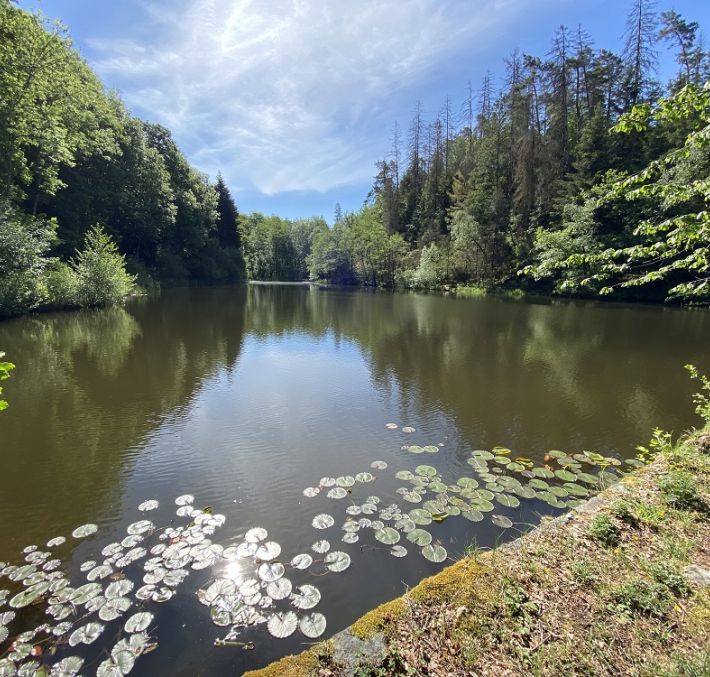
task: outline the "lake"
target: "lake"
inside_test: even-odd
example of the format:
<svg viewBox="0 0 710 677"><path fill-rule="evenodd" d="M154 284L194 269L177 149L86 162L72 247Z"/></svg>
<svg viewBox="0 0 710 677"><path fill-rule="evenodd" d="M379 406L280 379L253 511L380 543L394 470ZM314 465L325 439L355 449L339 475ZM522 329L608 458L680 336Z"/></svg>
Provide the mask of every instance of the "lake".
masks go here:
<svg viewBox="0 0 710 677"><path fill-rule="evenodd" d="M300 552L322 560L311 548L321 538L352 559L348 569L332 574L319 562L304 570L286 569L292 585L316 585L322 596L314 610L327 618L325 638L460 556L467 546L489 547L515 537L548 514L560 514L554 500L523 499L507 507L498 499L480 522L454 515L422 526L446 551L448 561L428 561L402 533L407 556L393 557L392 544L375 539L371 529L360 528L357 542L341 542L345 518L362 519L367 496L379 496L378 511L397 502L403 514L440 494L426 479L420 484L422 503L407 502L397 488L418 489L394 474L430 464L448 485L489 463L499 472L514 458L530 459L529 467L555 466L549 450L562 450L566 457L588 451L621 460L635 455L634 446L647 442L655 425L680 433L697 422L691 401L693 385L682 366L689 362L710 373L710 315L707 311L555 300L459 299L439 295L382 293L288 285L251 285L247 287L166 290L157 297L136 299L123 308L40 315L0 323L0 347L18 367L3 388L11 407L0 415L0 561L20 563L23 548L62 535L69 540L56 550L73 582L87 579L79 566L87 560L103 561L102 547L126 536L126 526L144 518L177 528L174 499L184 493L227 519L209 539L224 547L240 545L250 527L263 527L282 550L276 559L287 563ZM212 646L229 628L217 627L195 593L217 576L249 577L252 560L218 558L212 566L192 570L169 601L144 605L154 615L151 633L159 647L136 662L133 674L238 674L304 648L311 641L298 631L286 639L273 639L263 623L241 633L238 640L253 642L254 649ZM99 647L112 647L113 631L89 647L61 650L60 655L81 655L95 671ZM344 478L370 472L373 481L342 482L346 497L329 499L330 482L319 485L321 478ZM83 523L97 524L97 533L74 540L70 532ZM316 514L332 515L336 524L319 531L311 523ZM160 501L157 509L142 513L136 507L148 498ZM498 446L499 467L479 453ZM312 497L303 496L308 486L320 490Z"/></svg>

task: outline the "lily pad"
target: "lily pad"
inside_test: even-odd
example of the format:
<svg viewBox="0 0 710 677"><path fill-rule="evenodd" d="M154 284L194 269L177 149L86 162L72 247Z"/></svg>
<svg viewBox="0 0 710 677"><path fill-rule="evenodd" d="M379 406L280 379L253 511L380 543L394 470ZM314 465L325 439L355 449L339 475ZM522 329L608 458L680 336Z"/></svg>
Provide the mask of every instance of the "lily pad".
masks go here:
<svg viewBox="0 0 710 677"><path fill-rule="evenodd" d="M380 460L375 460L377 461L373 461L370 465L371 468L379 470L383 470L387 468L388 464L384 461Z"/></svg>
<svg viewBox="0 0 710 677"><path fill-rule="evenodd" d="M328 498L335 499L341 499L349 495L346 489L338 486L331 489L327 492Z"/></svg>
<svg viewBox="0 0 710 677"><path fill-rule="evenodd" d="M435 563L443 562L447 556L447 552L443 546L436 544L429 544L422 548L422 555L428 560Z"/></svg>
<svg viewBox="0 0 710 677"><path fill-rule="evenodd" d="M314 517L312 521L312 526L317 529L326 529L332 527L334 524L334 518L327 514L319 514Z"/></svg>
<svg viewBox="0 0 710 677"><path fill-rule="evenodd" d="M70 636L68 642L71 647L77 646L79 644L92 644L101 634L105 627L102 623L91 622L75 630Z"/></svg>
<svg viewBox="0 0 710 677"><path fill-rule="evenodd" d="M496 501L500 503L501 505L514 508L519 506L520 502L518 498L514 496L509 494L501 493L496 496Z"/></svg>
<svg viewBox="0 0 710 677"><path fill-rule="evenodd" d="M313 562L313 558L308 554L303 554L296 555L291 561L289 566L299 570L304 570L308 568Z"/></svg>
<svg viewBox="0 0 710 677"><path fill-rule="evenodd" d="M297 608L303 610L307 610L316 606L320 601L321 595L318 589L314 585L306 584L297 588L297 591L291 595L291 603Z"/></svg>
<svg viewBox="0 0 710 677"><path fill-rule="evenodd" d="M410 519L416 524L421 526L425 526L432 523L432 515L427 511L423 509L415 509L411 511L410 510L409 515Z"/></svg>
<svg viewBox="0 0 710 677"><path fill-rule="evenodd" d="M332 551L327 554L324 561L327 568L333 572L341 572L346 570L350 566L351 560L350 556L346 553L341 551ZM397 534L397 535L399 539L399 534Z"/></svg>
<svg viewBox="0 0 710 677"><path fill-rule="evenodd" d="M141 503L138 507L138 511L151 511L157 509L159 506L159 501L154 499L150 499L152 500L147 500Z"/></svg>
<svg viewBox="0 0 710 677"><path fill-rule="evenodd" d="M406 548L400 545L394 545L390 550L390 554L395 557L399 558L404 557L408 554Z"/></svg>
<svg viewBox="0 0 710 677"><path fill-rule="evenodd" d="M244 538L247 543L259 543L263 541L267 538L268 534L267 530L263 528L259 527L253 527L246 532Z"/></svg>
<svg viewBox="0 0 710 677"><path fill-rule="evenodd" d="M319 554L323 554L327 553L330 549L330 543L326 540L320 540L313 544L312 549L315 552Z"/></svg>
<svg viewBox="0 0 710 677"><path fill-rule="evenodd" d="M90 524L85 524L73 530L72 536L77 539L84 538L94 534L98 531L98 526L95 524L88 523Z"/></svg>
<svg viewBox="0 0 710 677"><path fill-rule="evenodd" d="M287 611L272 614L267 623L267 628L269 632L273 637L281 639L291 636L295 631L298 625L298 617L293 611Z"/></svg>
<svg viewBox="0 0 710 677"><path fill-rule="evenodd" d="M153 614L148 612L138 612L129 618L125 623L124 628L127 633L137 633L147 629L153 619Z"/></svg>
<svg viewBox="0 0 710 677"><path fill-rule="evenodd" d="M503 528L508 528L512 527L513 523L508 517L500 515L494 515L492 518L492 522L497 526Z"/></svg>
<svg viewBox="0 0 710 677"><path fill-rule="evenodd" d="M422 547L428 545L432 542L432 538L431 534L427 531L422 529L417 528L406 534L407 541L408 540L414 544Z"/></svg>
<svg viewBox="0 0 710 677"><path fill-rule="evenodd" d="M311 639L315 639L321 636L325 630L326 626L326 617L319 613L314 613L302 617L299 621L299 629L303 635Z"/></svg>
<svg viewBox="0 0 710 677"><path fill-rule="evenodd" d="M415 469L416 474L427 477L434 477L437 473L436 469L432 466L423 464L422 465L418 465Z"/></svg>
<svg viewBox="0 0 710 677"><path fill-rule="evenodd" d="M277 580L283 576L285 572L285 566L279 562L265 562L259 566L257 573L260 579L265 582L269 583Z"/></svg>
<svg viewBox="0 0 710 677"><path fill-rule="evenodd" d="M278 580L268 583L266 587L266 594L272 599L277 601L285 599L292 593L292 585L291 581L285 578L279 578Z"/></svg>
<svg viewBox="0 0 710 677"><path fill-rule="evenodd" d="M261 544L256 551L255 555L258 560L265 561L269 561L278 557L281 552L281 546L277 543L273 541L269 541Z"/></svg>
<svg viewBox="0 0 710 677"><path fill-rule="evenodd" d="M376 531L374 535L376 539L384 544L388 545L392 545L397 543L400 539L400 535L398 531L390 527L386 527Z"/></svg>

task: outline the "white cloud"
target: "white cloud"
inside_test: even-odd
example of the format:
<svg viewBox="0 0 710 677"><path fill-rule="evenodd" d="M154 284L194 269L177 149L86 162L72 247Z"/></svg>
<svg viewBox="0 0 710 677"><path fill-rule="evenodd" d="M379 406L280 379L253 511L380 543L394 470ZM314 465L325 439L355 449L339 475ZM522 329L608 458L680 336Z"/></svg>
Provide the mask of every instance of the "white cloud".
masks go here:
<svg viewBox="0 0 710 677"><path fill-rule="evenodd" d="M146 12L146 38L91 43L99 55L93 65L110 82L118 84L130 108L170 127L197 166L213 175L220 168L232 186L271 194L291 190L327 190L368 180L402 96L413 105L412 89L433 76L438 68L463 50L470 54L472 44L495 40L492 29L518 11L524 0L185 0L151 0L143 5Z"/></svg>

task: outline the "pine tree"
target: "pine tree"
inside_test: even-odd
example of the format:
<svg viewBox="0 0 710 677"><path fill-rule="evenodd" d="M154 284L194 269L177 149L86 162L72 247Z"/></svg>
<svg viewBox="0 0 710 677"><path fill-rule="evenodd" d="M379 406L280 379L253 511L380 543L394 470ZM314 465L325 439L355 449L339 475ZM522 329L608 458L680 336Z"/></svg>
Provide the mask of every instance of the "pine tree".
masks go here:
<svg viewBox="0 0 710 677"><path fill-rule="evenodd" d="M238 248L242 245L238 225L238 211L230 192L223 179L221 172L217 177L217 181L215 186L218 196L217 236L220 244L224 247L233 247Z"/></svg>

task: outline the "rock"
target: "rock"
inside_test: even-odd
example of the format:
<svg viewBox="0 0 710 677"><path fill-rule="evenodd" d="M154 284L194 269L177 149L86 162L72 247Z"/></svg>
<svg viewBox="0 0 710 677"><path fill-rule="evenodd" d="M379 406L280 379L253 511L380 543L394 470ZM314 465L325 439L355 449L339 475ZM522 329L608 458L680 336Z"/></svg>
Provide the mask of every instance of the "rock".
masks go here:
<svg viewBox="0 0 710 677"><path fill-rule="evenodd" d="M700 587L705 587L710 586L710 570L701 567L697 565L689 565L683 569L683 575L688 582Z"/></svg>
<svg viewBox="0 0 710 677"><path fill-rule="evenodd" d="M698 439L698 447L701 452L704 453L710 454L710 434L702 434Z"/></svg>
<svg viewBox="0 0 710 677"><path fill-rule="evenodd" d="M384 638L381 634L374 635L366 640L362 640L356 637L349 628L336 635L333 639L333 645L332 657L335 663L344 668L348 675L357 665L377 665L383 660L387 652L387 648Z"/></svg>

